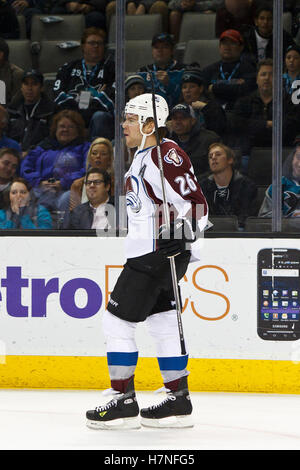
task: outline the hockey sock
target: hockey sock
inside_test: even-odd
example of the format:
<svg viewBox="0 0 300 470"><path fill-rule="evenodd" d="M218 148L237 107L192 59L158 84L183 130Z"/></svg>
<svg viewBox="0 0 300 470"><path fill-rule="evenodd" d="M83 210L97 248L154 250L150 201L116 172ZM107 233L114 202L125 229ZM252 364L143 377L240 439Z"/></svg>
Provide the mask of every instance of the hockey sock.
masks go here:
<svg viewBox="0 0 300 470"><path fill-rule="evenodd" d="M182 356L181 353L180 343L177 320L177 315L175 310L171 310L149 316L146 321L150 333L154 340L156 345L157 357L163 381L166 387L174 391L178 388L179 382L181 378L188 375L188 371L186 369L188 361L188 354Z"/></svg>

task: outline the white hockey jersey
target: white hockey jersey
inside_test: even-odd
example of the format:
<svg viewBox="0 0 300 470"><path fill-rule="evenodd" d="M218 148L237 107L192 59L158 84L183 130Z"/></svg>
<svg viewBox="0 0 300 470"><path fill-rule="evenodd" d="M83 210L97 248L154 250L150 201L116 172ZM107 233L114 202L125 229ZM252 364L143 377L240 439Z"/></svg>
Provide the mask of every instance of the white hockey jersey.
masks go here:
<svg viewBox="0 0 300 470"><path fill-rule="evenodd" d="M128 221L128 232L126 240L126 258L132 258L147 254L156 250L156 243L158 228L163 222L163 204L162 187L156 145L136 152L130 168L125 176L125 185ZM192 217L197 221L199 229L203 231L207 223L208 207L204 196L195 176L192 165L188 156L175 142L164 138L160 145L165 179L166 197L170 212L170 218L177 218Z"/></svg>

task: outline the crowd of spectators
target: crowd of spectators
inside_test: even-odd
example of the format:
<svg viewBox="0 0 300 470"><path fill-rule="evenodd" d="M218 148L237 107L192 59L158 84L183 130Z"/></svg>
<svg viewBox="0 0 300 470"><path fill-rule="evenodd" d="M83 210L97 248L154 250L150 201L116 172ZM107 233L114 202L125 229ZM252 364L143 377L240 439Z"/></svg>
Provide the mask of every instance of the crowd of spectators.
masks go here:
<svg viewBox="0 0 300 470"><path fill-rule="evenodd" d="M116 10L116 2L107 0L0 0L0 79L6 83L6 102L0 106L0 228L20 228L109 229L112 225L107 207L114 204L114 148L115 62L106 49L110 21ZM265 199L258 206L256 181L248 176L248 167L252 149L256 147L272 148L273 108L273 14L272 0L184 0L126 1L126 15L161 14L163 31L151 38L152 63L146 64L125 77L125 101L150 90L154 82L155 91L166 98L170 111L167 126L167 137L176 141L189 156L208 202L211 216L237 216L240 230L244 229L247 216L269 217L271 213L272 187L266 183ZM32 16L40 13L52 15L79 14L84 15L85 27L81 40L81 58L67 62L58 69L50 91L45 85L45 78L38 69L24 70L10 60L8 40L20 38L18 15L25 15L26 37L30 38ZM300 105L293 98L300 75L300 45L297 40L300 17L300 0L286 0L283 9L292 14L291 32L283 31L284 69L282 75L283 105L283 147L291 147L291 152L285 163L282 184L284 217L299 216L300 185L299 168ZM202 68L200 61L187 64L178 60L177 47L183 15L187 12L215 15L215 34L219 44L219 59ZM125 148L125 166L129 165L133 156L132 150Z"/></svg>

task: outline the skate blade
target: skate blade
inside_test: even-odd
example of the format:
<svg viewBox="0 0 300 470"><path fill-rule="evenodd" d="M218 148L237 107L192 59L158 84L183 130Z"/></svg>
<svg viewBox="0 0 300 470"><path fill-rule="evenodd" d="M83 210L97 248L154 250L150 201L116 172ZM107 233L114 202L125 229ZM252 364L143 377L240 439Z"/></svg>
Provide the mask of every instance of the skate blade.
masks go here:
<svg viewBox="0 0 300 470"><path fill-rule="evenodd" d="M158 419L141 418L141 424L146 427L161 428L190 428L194 426L194 424L191 415L184 415L182 416L175 416Z"/></svg>
<svg viewBox="0 0 300 470"><path fill-rule="evenodd" d="M123 418L105 422L103 421L99 421L87 420L86 424L88 428L99 430L97 429L108 430L119 430L126 429L124 430L136 429L140 429L141 425L138 417L135 417L131 418Z"/></svg>

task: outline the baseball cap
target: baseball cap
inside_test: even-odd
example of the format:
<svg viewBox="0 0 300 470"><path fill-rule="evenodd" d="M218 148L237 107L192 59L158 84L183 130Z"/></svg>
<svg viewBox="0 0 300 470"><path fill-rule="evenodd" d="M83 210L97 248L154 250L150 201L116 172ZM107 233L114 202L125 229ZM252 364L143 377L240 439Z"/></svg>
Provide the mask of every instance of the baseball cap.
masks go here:
<svg viewBox="0 0 300 470"><path fill-rule="evenodd" d="M232 29L228 29L221 34L219 39L220 41L223 39L227 38L232 40L233 41L238 43L239 44L243 44L244 42L244 40L240 32L236 30Z"/></svg>
<svg viewBox="0 0 300 470"><path fill-rule="evenodd" d="M190 105L184 104L176 104L172 109L169 117L172 118L172 117L176 112L180 112L183 113L188 116L191 117L195 118L195 113L193 109Z"/></svg>
<svg viewBox="0 0 300 470"><path fill-rule="evenodd" d="M133 85L138 83L142 85L146 91L146 85L144 80L141 75L135 74L132 75L128 76L125 81L125 90L127 91L129 87Z"/></svg>
<svg viewBox="0 0 300 470"><path fill-rule="evenodd" d="M286 54L292 50L296 51L300 56L300 47L298 45L294 44L295 45L291 45L286 49L285 54Z"/></svg>
<svg viewBox="0 0 300 470"><path fill-rule="evenodd" d="M42 84L43 84L44 80L43 74L37 70L32 70L24 72L22 79L22 82L24 82L26 78L32 78L38 82Z"/></svg>
<svg viewBox="0 0 300 470"><path fill-rule="evenodd" d="M156 44L154 43L161 42L165 42L169 44L169 45L173 47L174 45L174 41L171 35L166 33L161 33L155 35L152 40L152 46Z"/></svg>
<svg viewBox="0 0 300 470"><path fill-rule="evenodd" d="M199 70L187 70L183 72L181 83L193 82L199 85L202 85L204 81L204 78L202 72Z"/></svg>

